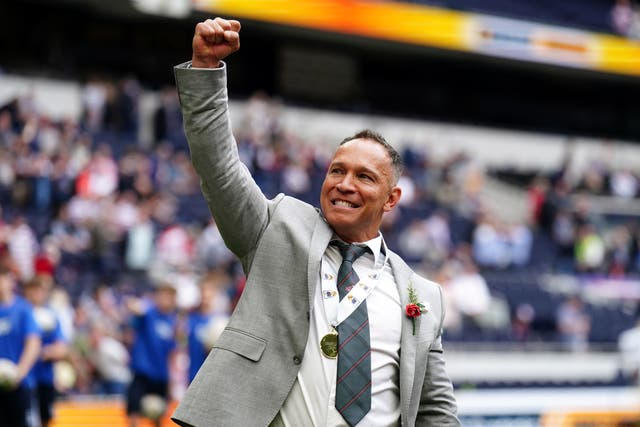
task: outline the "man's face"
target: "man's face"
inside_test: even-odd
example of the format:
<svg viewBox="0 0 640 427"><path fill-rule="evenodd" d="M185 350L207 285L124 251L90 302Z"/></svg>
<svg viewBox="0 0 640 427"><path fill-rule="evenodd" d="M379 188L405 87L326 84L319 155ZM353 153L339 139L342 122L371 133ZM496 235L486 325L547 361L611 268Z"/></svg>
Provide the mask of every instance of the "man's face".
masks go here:
<svg viewBox="0 0 640 427"><path fill-rule="evenodd" d="M0 274L0 299L5 300L9 299L13 293L15 285L14 277L9 273Z"/></svg>
<svg viewBox="0 0 640 427"><path fill-rule="evenodd" d="M163 313L168 313L174 311L176 307L176 291L169 287L163 287L155 290L155 299L156 305L159 311Z"/></svg>
<svg viewBox="0 0 640 427"><path fill-rule="evenodd" d="M35 307L41 306L45 304L47 299L48 293L46 288L42 286L31 286L25 289L25 296Z"/></svg>
<svg viewBox="0 0 640 427"><path fill-rule="evenodd" d="M377 237L383 213L392 210L400 198L400 187L393 186L394 180L390 156L382 145L374 141L363 139L356 139L347 142L338 148L329 167L321 190L320 201L323 214L335 232L346 242L362 242Z"/></svg>

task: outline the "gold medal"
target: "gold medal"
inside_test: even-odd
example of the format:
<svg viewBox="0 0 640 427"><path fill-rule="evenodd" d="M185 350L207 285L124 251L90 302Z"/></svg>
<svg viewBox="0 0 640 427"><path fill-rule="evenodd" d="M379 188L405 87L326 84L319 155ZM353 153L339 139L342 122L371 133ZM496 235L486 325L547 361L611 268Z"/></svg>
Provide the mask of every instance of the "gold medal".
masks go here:
<svg viewBox="0 0 640 427"><path fill-rule="evenodd" d="M332 331L323 336L320 342L320 347L323 355L330 359L335 359L338 354L338 333L333 329Z"/></svg>

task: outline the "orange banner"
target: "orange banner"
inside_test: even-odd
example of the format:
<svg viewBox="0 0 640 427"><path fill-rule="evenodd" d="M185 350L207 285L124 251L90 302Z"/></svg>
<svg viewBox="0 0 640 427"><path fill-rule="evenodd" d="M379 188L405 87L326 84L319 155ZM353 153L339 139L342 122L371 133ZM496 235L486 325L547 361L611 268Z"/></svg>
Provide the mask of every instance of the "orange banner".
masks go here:
<svg viewBox="0 0 640 427"><path fill-rule="evenodd" d="M361 36L439 48L478 53L494 56L623 74L640 76L640 43L619 37L597 34L523 21L459 12L438 8L401 2L349 0L192 0L195 9L226 17L245 18L279 24Z"/></svg>

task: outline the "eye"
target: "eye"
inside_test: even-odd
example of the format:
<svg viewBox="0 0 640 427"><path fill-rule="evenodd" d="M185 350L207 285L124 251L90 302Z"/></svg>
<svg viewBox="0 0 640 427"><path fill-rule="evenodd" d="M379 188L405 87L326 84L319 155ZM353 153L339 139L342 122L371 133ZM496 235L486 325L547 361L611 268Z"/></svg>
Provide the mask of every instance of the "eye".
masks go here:
<svg viewBox="0 0 640 427"><path fill-rule="evenodd" d="M329 169L329 173L332 174L342 174L343 172L343 170L341 168L337 167L333 167Z"/></svg>
<svg viewBox="0 0 640 427"><path fill-rule="evenodd" d="M373 177L372 177L369 175L364 173L360 173L362 174L359 174L359 178L368 181L373 181Z"/></svg>

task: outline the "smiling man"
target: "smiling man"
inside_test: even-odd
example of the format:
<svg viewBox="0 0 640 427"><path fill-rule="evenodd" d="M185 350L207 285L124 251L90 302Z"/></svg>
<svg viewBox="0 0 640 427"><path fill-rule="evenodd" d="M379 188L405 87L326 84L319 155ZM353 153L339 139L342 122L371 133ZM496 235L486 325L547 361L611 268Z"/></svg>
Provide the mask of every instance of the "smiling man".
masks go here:
<svg viewBox="0 0 640 427"><path fill-rule="evenodd" d="M459 426L451 383L446 375L441 336L444 314L441 287L415 274L402 259L387 247L379 230L384 213L393 210L402 195L397 183L403 164L396 150L375 132L367 130L345 139L339 146L329 166L320 194L321 210L282 194L268 201L240 160L228 116L225 57L239 49L240 22L218 18L199 23L194 31L192 60L174 68L193 164L201 179L202 191L227 246L240 258L247 277L246 287L231 318L172 417L179 425L190 426Z"/></svg>

